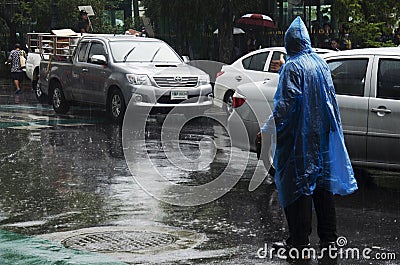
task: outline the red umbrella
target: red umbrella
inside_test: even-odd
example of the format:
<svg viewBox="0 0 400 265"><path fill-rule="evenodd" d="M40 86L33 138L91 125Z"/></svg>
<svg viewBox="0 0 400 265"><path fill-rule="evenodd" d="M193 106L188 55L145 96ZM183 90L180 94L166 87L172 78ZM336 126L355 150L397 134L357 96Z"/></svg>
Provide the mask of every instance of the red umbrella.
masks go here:
<svg viewBox="0 0 400 265"><path fill-rule="evenodd" d="M261 14L245 14L247 15L243 15L239 20L238 18L237 24L239 25L254 26L271 28L275 28L275 25L272 19L268 16Z"/></svg>

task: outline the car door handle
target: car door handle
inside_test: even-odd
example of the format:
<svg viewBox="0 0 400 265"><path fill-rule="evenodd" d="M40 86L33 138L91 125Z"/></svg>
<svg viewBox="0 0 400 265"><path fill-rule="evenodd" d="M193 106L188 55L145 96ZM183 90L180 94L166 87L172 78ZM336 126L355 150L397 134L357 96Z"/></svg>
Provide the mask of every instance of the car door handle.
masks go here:
<svg viewBox="0 0 400 265"><path fill-rule="evenodd" d="M375 113L388 113L388 114L392 112L390 109L382 108L372 108L371 111Z"/></svg>
<svg viewBox="0 0 400 265"><path fill-rule="evenodd" d="M241 81L242 79L242 77L241 76L237 76L234 78L238 81Z"/></svg>
<svg viewBox="0 0 400 265"><path fill-rule="evenodd" d="M82 68L82 70L80 71L84 72L88 72L88 69L86 68Z"/></svg>

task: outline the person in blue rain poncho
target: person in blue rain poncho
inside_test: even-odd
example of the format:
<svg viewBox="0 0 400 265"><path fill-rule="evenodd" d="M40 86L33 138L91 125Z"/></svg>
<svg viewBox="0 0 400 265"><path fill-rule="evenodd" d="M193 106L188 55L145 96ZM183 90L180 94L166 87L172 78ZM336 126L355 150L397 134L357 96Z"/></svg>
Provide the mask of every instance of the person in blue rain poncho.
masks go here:
<svg viewBox="0 0 400 265"><path fill-rule="evenodd" d="M262 129L263 134L276 134L276 149L274 158L275 174L275 181L288 224L289 232L289 238L284 242L283 246L303 247L309 245L309 236L311 232L311 219L313 202L318 222L317 229L321 248L333 244L337 239L334 194L346 195L356 191L357 185L345 145L339 111L329 67L312 49L309 35L306 27L299 16L292 23L285 34L285 47L287 54L287 60L280 70L280 77L278 86L274 99L274 110Z"/></svg>

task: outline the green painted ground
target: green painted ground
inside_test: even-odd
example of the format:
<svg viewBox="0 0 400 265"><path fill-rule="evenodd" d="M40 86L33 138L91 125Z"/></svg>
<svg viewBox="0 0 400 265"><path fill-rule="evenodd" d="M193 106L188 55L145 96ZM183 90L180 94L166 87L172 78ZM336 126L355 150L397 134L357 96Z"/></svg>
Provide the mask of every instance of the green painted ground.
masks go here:
<svg viewBox="0 0 400 265"><path fill-rule="evenodd" d="M8 231L0 230L0 265L67 265L71 264L98 265L120 265L125 264L102 254L74 250L66 248L61 244L59 244L34 237L30 237L14 233Z"/></svg>

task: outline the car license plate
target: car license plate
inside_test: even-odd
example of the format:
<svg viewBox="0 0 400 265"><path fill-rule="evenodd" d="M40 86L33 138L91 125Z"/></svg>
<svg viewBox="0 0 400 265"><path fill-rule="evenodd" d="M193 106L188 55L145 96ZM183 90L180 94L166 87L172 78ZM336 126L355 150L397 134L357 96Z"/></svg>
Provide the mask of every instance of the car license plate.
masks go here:
<svg viewBox="0 0 400 265"><path fill-rule="evenodd" d="M186 91L171 91L171 100L184 100L188 99L188 92Z"/></svg>

